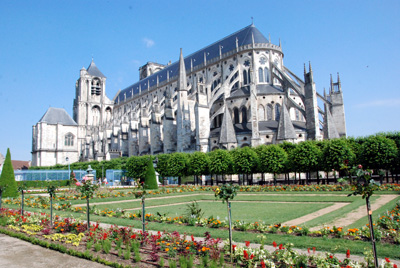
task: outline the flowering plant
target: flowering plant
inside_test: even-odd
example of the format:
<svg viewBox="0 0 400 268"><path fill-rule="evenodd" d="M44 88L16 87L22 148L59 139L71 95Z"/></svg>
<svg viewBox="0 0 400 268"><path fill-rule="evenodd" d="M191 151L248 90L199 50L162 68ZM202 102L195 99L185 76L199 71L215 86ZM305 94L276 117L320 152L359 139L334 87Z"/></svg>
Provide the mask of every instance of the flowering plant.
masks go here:
<svg viewBox="0 0 400 268"><path fill-rule="evenodd" d="M215 197L221 199L222 199L223 203L226 201L230 200L228 199L233 199L237 194L237 192L239 188L237 185L225 184L220 187L221 188L216 188L215 191Z"/></svg>
<svg viewBox="0 0 400 268"><path fill-rule="evenodd" d="M81 193L82 197L87 198L92 198L95 192L98 188L98 185L92 183L93 178L91 177L86 176L82 178L82 183L78 181L77 183L76 181L77 190Z"/></svg>

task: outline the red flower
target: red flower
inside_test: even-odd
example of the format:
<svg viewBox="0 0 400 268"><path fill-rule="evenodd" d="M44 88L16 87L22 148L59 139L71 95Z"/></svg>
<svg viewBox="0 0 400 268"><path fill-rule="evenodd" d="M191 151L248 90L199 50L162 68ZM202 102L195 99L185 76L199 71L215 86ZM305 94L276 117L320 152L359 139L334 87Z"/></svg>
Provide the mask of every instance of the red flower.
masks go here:
<svg viewBox="0 0 400 268"><path fill-rule="evenodd" d="M331 255L328 257L331 259L333 259L333 256Z"/></svg>
<svg viewBox="0 0 400 268"><path fill-rule="evenodd" d="M249 247L250 243L250 241L245 241L246 248L247 247Z"/></svg>
<svg viewBox="0 0 400 268"><path fill-rule="evenodd" d="M281 244L280 243L279 248L280 250L284 249L283 245Z"/></svg>
<svg viewBox="0 0 400 268"><path fill-rule="evenodd" d="M251 254L250 259L253 259L254 258L254 254Z"/></svg>
<svg viewBox="0 0 400 268"><path fill-rule="evenodd" d="M134 235L131 235L131 239L136 239L136 234L132 234Z"/></svg>
<svg viewBox="0 0 400 268"><path fill-rule="evenodd" d="M307 250L310 255L310 248L307 249Z"/></svg>
<svg viewBox="0 0 400 268"><path fill-rule="evenodd" d="M246 250L243 251L244 255L244 257L247 261L249 258L248 254Z"/></svg>
<svg viewBox="0 0 400 268"><path fill-rule="evenodd" d="M397 264L393 264L393 268L398 268Z"/></svg>
<svg viewBox="0 0 400 268"><path fill-rule="evenodd" d="M277 244L274 240L273 242L273 247L276 248L277 246Z"/></svg>
<svg viewBox="0 0 400 268"><path fill-rule="evenodd" d="M361 169L363 168L361 164L359 165L358 166L358 167L356 168Z"/></svg>
<svg viewBox="0 0 400 268"><path fill-rule="evenodd" d="M233 251L234 253L236 246L236 245L232 245Z"/></svg>
<svg viewBox="0 0 400 268"><path fill-rule="evenodd" d="M348 249L346 253L346 258L350 258L350 250Z"/></svg>
<svg viewBox="0 0 400 268"><path fill-rule="evenodd" d="M385 258L386 262L390 263L388 262L390 262L389 258Z"/></svg>
<svg viewBox="0 0 400 268"><path fill-rule="evenodd" d="M191 235L191 238L192 242L195 240L193 235Z"/></svg>
<svg viewBox="0 0 400 268"><path fill-rule="evenodd" d="M313 249L313 253L315 253L316 249L315 247L311 248Z"/></svg>
<svg viewBox="0 0 400 268"><path fill-rule="evenodd" d="M262 260L261 261L261 266L262 268L266 268L265 262Z"/></svg>

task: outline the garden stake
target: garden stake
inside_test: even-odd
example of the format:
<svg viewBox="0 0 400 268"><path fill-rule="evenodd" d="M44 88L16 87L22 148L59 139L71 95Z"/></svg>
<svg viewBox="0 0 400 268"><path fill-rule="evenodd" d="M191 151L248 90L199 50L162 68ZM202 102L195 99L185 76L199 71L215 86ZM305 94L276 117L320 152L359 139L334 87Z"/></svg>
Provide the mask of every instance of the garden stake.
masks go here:
<svg viewBox="0 0 400 268"><path fill-rule="evenodd" d="M53 198L51 193L50 195L50 213L51 211L50 215L51 213L50 218L50 226L53 227L53 211L52 200Z"/></svg>
<svg viewBox="0 0 400 268"><path fill-rule="evenodd" d="M227 201L228 211L229 227L229 242L230 250L230 254L231 264L233 260L232 261L233 256L232 247L232 230L231 213L231 204L228 199Z"/></svg>
<svg viewBox="0 0 400 268"><path fill-rule="evenodd" d="M142 205L142 229L144 235L145 232L145 197L143 193L142 199L142 203L141 201Z"/></svg>
<svg viewBox="0 0 400 268"><path fill-rule="evenodd" d="M366 197L367 210L369 222L370 228L370 232L372 245L374 258L374 267L377 268L378 268L378 263L376 249L374 233L372 217L372 211L370 205L369 196Z"/></svg>
<svg viewBox="0 0 400 268"><path fill-rule="evenodd" d="M22 196L21 207L21 215L25 214L24 213L24 190L20 191L22 192Z"/></svg>
<svg viewBox="0 0 400 268"><path fill-rule="evenodd" d="M87 230L90 230L90 226L89 211L89 198L88 197L86 198L87 202Z"/></svg>

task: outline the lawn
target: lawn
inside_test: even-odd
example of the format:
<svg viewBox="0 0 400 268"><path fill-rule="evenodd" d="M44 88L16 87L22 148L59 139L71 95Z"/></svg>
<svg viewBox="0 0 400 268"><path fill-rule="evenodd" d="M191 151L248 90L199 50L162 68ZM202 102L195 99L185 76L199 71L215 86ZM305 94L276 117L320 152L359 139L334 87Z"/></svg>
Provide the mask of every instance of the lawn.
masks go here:
<svg viewBox="0 0 400 268"><path fill-rule="evenodd" d="M280 223L303 216L304 214L308 214L329 206L333 203L316 203L312 204L296 203L284 203L270 202L266 203L258 202L233 202L231 206L232 208L232 220L241 220L247 222L264 222L267 224L273 224ZM223 219L227 218L227 206L220 201L198 201L199 206L204 213L204 217L208 218L212 216L215 218ZM187 204L178 204L172 205L146 209L146 213L156 214L157 212L164 215L172 217L189 214Z"/></svg>

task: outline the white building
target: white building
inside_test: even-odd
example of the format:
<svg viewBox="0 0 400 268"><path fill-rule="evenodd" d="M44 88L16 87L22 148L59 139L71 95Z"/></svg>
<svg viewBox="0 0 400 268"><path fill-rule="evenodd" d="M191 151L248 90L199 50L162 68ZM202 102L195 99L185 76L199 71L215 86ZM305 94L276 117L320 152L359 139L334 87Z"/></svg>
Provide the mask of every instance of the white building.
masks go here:
<svg viewBox="0 0 400 268"><path fill-rule="evenodd" d="M281 45L272 44L253 24L185 57L181 51L179 61L166 65L150 62L140 68L140 80L117 93L111 101L106 95L106 78L92 61L88 69L82 68L76 84L76 95L73 108L73 120L60 111L55 113L51 107L33 129L32 165L52 165L58 163L64 164L67 155L71 162L109 159L122 156L178 152L191 152L197 150L205 152L219 148L230 149L238 147L277 143L285 141L296 142L312 139L328 139L346 136L346 130L343 99L340 78L334 83L331 76L329 93L317 94L310 63L308 71L304 65L303 79L291 72L283 63L284 56ZM318 107L317 98L324 102L324 108ZM52 120L46 119L48 112Z"/></svg>

